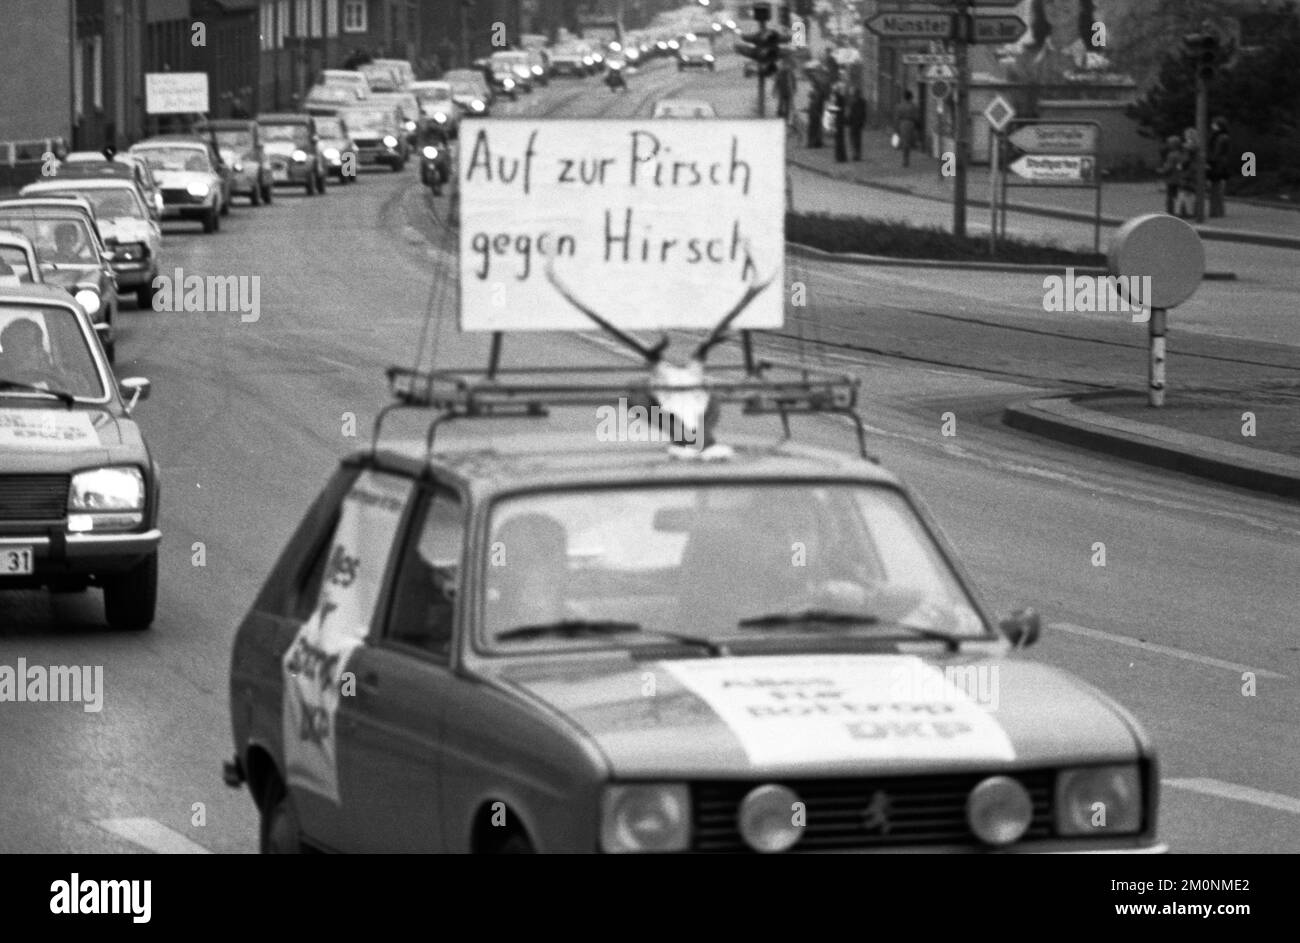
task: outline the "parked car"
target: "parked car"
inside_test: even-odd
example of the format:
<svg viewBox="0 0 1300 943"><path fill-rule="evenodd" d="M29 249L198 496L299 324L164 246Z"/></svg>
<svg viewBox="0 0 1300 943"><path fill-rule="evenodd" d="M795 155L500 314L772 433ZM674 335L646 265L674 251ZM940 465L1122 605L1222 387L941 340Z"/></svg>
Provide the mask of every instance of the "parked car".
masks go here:
<svg viewBox="0 0 1300 943"><path fill-rule="evenodd" d="M443 80L452 86L453 99L461 110L461 117L489 117L494 96L490 86L480 71L469 69L451 70L444 74Z"/></svg>
<svg viewBox="0 0 1300 943"><path fill-rule="evenodd" d="M318 138L314 116L300 113L270 113L257 116L257 123L261 126L264 148L270 159L273 185L302 186L308 196L324 193L326 188L327 169L324 159L317 148Z"/></svg>
<svg viewBox="0 0 1300 943"><path fill-rule="evenodd" d="M318 85L311 88L303 101L302 110L315 116L336 114L340 108L352 106L366 100L367 96L359 94L357 89L350 85L340 84L336 85Z"/></svg>
<svg viewBox="0 0 1300 943"><path fill-rule="evenodd" d="M342 85L353 89L361 99L369 97L371 89L370 84L365 74L355 70L327 69L321 72L320 84L328 86Z"/></svg>
<svg viewBox="0 0 1300 943"><path fill-rule="evenodd" d="M402 127L402 116L395 106L368 105L341 110L339 116L344 122L356 147L360 166L368 166L378 164L388 165L393 171L399 171L405 167L409 156L409 148L406 135Z"/></svg>
<svg viewBox="0 0 1300 943"><path fill-rule="evenodd" d="M101 237L92 204L82 197L44 197L0 200L0 229L10 230L27 238L35 249L43 280L47 285L64 290L87 314L111 362L115 359L115 340L114 321L117 310L117 285L109 250Z"/></svg>
<svg viewBox="0 0 1300 943"><path fill-rule="evenodd" d="M263 145L261 127L256 121L244 119L213 119L198 127L199 133L208 133L213 137L224 162L230 167L232 174L231 195L247 196L253 206L271 202L273 197L272 170Z"/></svg>
<svg viewBox="0 0 1300 943"><path fill-rule="evenodd" d="M162 248L162 235L160 222L153 218L133 182L126 179L92 178L79 180L57 179L28 185L20 191L20 197L30 198L70 196L85 198L93 207L97 226L110 254L110 263L115 276L117 291L134 293L138 308L152 308L154 278L158 275Z"/></svg>
<svg viewBox="0 0 1300 943"><path fill-rule="evenodd" d="M147 139L132 146L131 153L138 155L149 165L160 185L164 206L163 218L198 219L205 233L219 232L220 217L228 212L230 181L230 174L210 141L202 137L185 135L166 135Z"/></svg>
<svg viewBox="0 0 1300 943"><path fill-rule="evenodd" d="M150 382L139 376L116 380L84 310L62 292L47 285L0 286L0 591L46 588L75 593L93 586L101 588L108 625L116 630L146 630L153 622L156 609L159 489L157 467L139 427L130 416L138 401L149 396Z"/></svg>
<svg viewBox="0 0 1300 943"><path fill-rule="evenodd" d="M317 145L328 168L328 173L345 184L355 183L359 166L359 157L356 145L352 140L343 119L335 115L330 116L317 116L316 121L317 133L319 138Z"/></svg>
<svg viewBox="0 0 1300 943"><path fill-rule="evenodd" d="M713 436L711 461L651 439L598 442L590 414L628 392L618 381L523 370L441 377L393 368L398 404L427 407L438 438L392 436L338 464L276 563L234 637L229 686L234 757L223 766L227 784L250 786L264 851L656 853L896 852L1147 853L1165 850L1156 835L1160 772L1152 742L1130 713L1094 687L1020 653L1040 632L1036 613L993 618L944 537L909 488L864 453L809 446L790 437L787 411L830 409L853 389L851 379L769 381L710 377L708 388L739 426Z"/></svg>
<svg viewBox="0 0 1300 943"><path fill-rule="evenodd" d="M408 60L383 58L376 58L372 60L372 66L387 67L390 73L394 76L396 83L396 90L401 91L409 90L409 86L417 80L414 68Z"/></svg>
<svg viewBox="0 0 1300 943"><path fill-rule="evenodd" d="M426 81L414 83L409 90L416 98L419 103L423 122L438 125L453 137L457 136L461 109L455 100L452 84L444 81Z"/></svg>

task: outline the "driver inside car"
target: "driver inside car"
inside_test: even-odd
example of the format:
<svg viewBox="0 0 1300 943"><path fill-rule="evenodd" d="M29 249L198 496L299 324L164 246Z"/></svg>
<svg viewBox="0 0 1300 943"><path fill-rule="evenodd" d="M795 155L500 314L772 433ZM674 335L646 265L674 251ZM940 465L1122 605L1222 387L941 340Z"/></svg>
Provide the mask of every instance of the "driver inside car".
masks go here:
<svg viewBox="0 0 1300 943"><path fill-rule="evenodd" d="M18 382L49 389L55 373L54 365L44 346L44 332L36 322L27 318L20 318L9 323L0 333L0 379Z"/></svg>
<svg viewBox="0 0 1300 943"><path fill-rule="evenodd" d="M488 625L496 633L526 626L551 624L566 618L566 582L568 574L567 534L563 526L548 514L530 513L512 518L499 528L493 541L487 579Z"/></svg>

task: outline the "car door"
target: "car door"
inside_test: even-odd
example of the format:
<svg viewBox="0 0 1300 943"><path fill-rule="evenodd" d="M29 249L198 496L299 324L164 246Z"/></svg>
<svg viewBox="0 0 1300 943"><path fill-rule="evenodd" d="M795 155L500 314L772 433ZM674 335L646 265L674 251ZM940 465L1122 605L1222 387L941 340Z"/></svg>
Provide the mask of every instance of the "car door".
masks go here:
<svg viewBox="0 0 1300 943"><path fill-rule="evenodd" d="M353 675L355 656L377 620L392 557L416 488L410 479L374 470L361 471L342 500L315 603L281 657L283 766L285 780L296 806L305 835L331 848L344 844L346 824L354 814L348 791L341 788L346 746L340 721L341 704L351 696L347 679Z"/></svg>
<svg viewBox="0 0 1300 943"><path fill-rule="evenodd" d="M339 721L342 790L349 813L344 845L349 850L365 852L437 852L445 847L440 818L441 744L444 708L453 686L460 684L450 667L465 540L465 502L449 487L429 485L420 496L394 572L386 614L379 631L358 650L354 660L355 696L343 698Z"/></svg>

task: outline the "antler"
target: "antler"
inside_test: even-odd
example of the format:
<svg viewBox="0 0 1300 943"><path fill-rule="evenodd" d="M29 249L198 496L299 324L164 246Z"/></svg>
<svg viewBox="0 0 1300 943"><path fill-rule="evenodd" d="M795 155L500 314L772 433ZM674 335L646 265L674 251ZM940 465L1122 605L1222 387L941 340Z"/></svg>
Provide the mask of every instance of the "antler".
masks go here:
<svg viewBox="0 0 1300 943"><path fill-rule="evenodd" d="M775 275L775 271L765 281L758 283L751 280L745 292L736 304L718 323L707 338L694 350L693 359L703 362L706 358L709 350L723 339L729 326L745 309L750 303L770 285Z"/></svg>
<svg viewBox="0 0 1300 943"><path fill-rule="evenodd" d="M603 318L576 298L560 280L554 270L554 256L548 256L545 269L546 277L563 297L605 331L627 346L639 353L650 365L658 364L662 354L668 343L666 336L654 347L647 347Z"/></svg>

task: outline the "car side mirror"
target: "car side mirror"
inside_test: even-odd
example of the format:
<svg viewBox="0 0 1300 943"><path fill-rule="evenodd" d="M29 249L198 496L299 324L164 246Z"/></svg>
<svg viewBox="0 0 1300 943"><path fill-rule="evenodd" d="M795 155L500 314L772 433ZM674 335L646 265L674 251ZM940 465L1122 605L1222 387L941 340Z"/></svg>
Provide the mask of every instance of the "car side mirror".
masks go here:
<svg viewBox="0 0 1300 943"><path fill-rule="evenodd" d="M1041 633L1041 618L1038 612L1032 609L1020 609L999 621L999 628L1015 648L1026 648L1034 644L1038 639Z"/></svg>
<svg viewBox="0 0 1300 943"><path fill-rule="evenodd" d="M151 391L151 381L145 378L136 376L119 380L119 387L124 397L129 397L128 410L132 410L138 402L149 398Z"/></svg>

